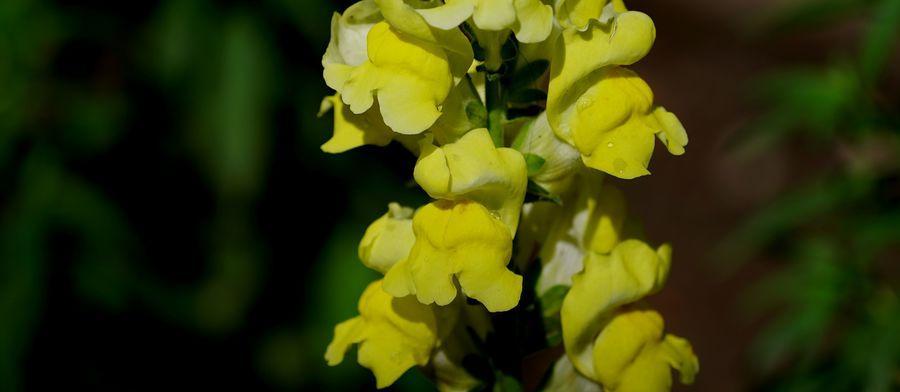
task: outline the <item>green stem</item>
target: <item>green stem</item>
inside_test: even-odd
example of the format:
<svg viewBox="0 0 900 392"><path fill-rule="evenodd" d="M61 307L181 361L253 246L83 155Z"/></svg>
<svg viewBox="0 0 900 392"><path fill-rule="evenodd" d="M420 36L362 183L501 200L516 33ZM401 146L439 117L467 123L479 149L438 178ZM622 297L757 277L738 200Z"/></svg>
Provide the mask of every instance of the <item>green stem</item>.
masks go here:
<svg viewBox="0 0 900 392"><path fill-rule="evenodd" d="M506 114L506 109L503 94L500 74L488 71L486 74L486 107L488 114L488 130L496 147L504 147L504 125Z"/></svg>

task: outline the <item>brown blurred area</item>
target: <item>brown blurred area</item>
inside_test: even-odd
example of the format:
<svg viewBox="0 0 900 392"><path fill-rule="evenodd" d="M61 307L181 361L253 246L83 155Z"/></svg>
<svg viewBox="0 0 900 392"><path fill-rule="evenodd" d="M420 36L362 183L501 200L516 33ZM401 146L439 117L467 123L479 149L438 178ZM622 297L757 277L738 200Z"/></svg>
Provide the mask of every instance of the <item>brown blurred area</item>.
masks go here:
<svg viewBox="0 0 900 392"><path fill-rule="evenodd" d="M657 102L677 114L688 130L690 141L686 155L674 158L658 148L651 164L652 175L632 182L616 182L629 196L631 213L643 221L649 240L656 242L670 242L675 250L673 268L666 289L650 300L666 317L668 332L689 338L701 362L701 371L692 391L727 391L746 390L755 380L746 357L747 348L761 323L749 317L741 306L741 295L767 268L765 263L747 263L733 271L728 260L712 259L713 249L749 214L781 193L808 168L830 164L831 158L791 148L767 151L749 158L738 158L728 143L754 118L755 110L749 103L748 95L755 79L778 66L812 64L824 61L831 46L851 41L858 29L851 22L833 30L763 39L753 34L767 14L785 1L761 0L696 0L690 1L648 0L630 6L649 14L657 25L657 38L653 52L633 68L653 87Z"/></svg>

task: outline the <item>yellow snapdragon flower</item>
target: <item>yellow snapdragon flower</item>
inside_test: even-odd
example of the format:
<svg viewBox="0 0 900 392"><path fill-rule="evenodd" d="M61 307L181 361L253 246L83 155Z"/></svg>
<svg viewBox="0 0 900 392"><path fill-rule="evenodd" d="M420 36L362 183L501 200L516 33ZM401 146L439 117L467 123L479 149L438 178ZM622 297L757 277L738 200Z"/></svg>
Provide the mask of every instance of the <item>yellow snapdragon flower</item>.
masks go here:
<svg viewBox="0 0 900 392"><path fill-rule="evenodd" d="M413 298L395 298L382 291L382 281L377 281L370 284L364 292L359 301L359 316L343 322L336 326L333 340L326 350L325 357L329 365L334 366L340 363L351 344L359 344L358 361L361 365L371 370L375 375L378 389L392 385L406 370L416 365L423 366L428 363L430 357L439 340L439 320L434 308L420 303Z"/></svg>
<svg viewBox="0 0 900 392"><path fill-rule="evenodd" d="M457 297L456 281L465 295L482 303L491 312L505 311L511 309L518 303L522 288L522 277L506 269L512 253L512 237L507 226L479 203L468 201L450 201L442 200L425 205L417 211L413 219L413 228L416 240L407 258L394 265L385 275L384 290L396 297L414 295L422 304L448 305Z"/></svg>
<svg viewBox="0 0 900 392"><path fill-rule="evenodd" d="M553 57L547 105L548 119L556 134L579 150L586 165L621 178L629 179L649 174L647 169L654 147L654 140L657 134L673 154L682 154L688 141L683 127L674 115L653 104L653 94L648 85L634 73L618 66L633 64L648 53L655 39L655 28L651 19L644 13L628 11L615 14L606 22L596 19L589 20L585 31L570 29L564 31Z"/></svg>
<svg viewBox="0 0 900 392"><path fill-rule="evenodd" d="M654 311L623 311L621 307L635 302L659 290L666 280L671 262L671 248L665 245L656 250L637 240L626 240L617 245L608 256L592 252L584 259L584 271L573 277L573 284L562 305L561 316L565 351L575 368L584 376L601 384L608 391L664 391L672 385L669 367L681 371L683 382L690 383L700 367L687 341L670 335L663 336L662 318Z"/></svg>
<svg viewBox="0 0 900 392"><path fill-rule="evenodd" d="M439 147L434 145L427 138L420 143L420 155L414 170L414 179L433 198L451 200L472 200L481 204L501 219L507 225L511 237L515 235L527 185L527 168L522 154L512 148L496 148L486 129L476 129L467 133L455 142Z"/></svg>
<svg viewBox="0 0 900 392"><path fill-rule="evenodd" d="M381 1L363 1L351 7L343 16L335 14L332 23L332 40L323 58L324 76L327 84L338 92L354 114L361 114L374 107L376 99L385 124L395 132L402 134L418 134L432 126L441 114L441 106L453 88L465 74L473 59L472 50L465 37L459 30L445 31L429 29L422 17L412 11L411 16L419 20L408 20L401 9L382 6ZM365 45L357 41L361 31L365 31ZM359 55L363 47L366 54L364 58Z"/></svg>
<svg viewBox="0 0 900 392"><path fill-rule="evenodd" d="M664 333L664 325L662 317L656 312L651 310L633 310L616 314L607 324L596 338L593 357L596 380L609 392L640 392L669 391L672 386L671 368L679 371L681 384L691 384L700 366L689 342L682 338Z"/></svg>
<svg viewBox="0 0 900 392"><path fill-rule="evenodd" d="M333 136L320 147L325 152L334 154L341 153L365 145L384 146L395 140L414 153L418 155L420 141L425 135L405 135L394 132L385 124L376 101L373 108L361 114L355 114L343 102L339 94L324 98L320 107L319 118L333 110ZM477 90L465 83L461 83L452 89L442 106L442 114L428 131L435 141L441 144L451 143L474 128L484 127L483 118L470 118L468 111L472 104L481 105Z"/></svg>

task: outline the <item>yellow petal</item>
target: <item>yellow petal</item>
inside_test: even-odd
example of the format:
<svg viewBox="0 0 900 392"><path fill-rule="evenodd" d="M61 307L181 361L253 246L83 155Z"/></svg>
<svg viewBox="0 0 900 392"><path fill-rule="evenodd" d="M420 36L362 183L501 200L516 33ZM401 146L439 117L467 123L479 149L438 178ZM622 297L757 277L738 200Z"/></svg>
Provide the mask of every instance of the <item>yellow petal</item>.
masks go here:
<svg viewBox="0 0 900 392"><path fill-rule="evenodd" d="M662 142L666 145L670 153L674 155L682 155L685 151L685 147L688 143L688 136L684 127L678 118L672 113L662 107L658 107L653 112L654 118L658 124L658 128L662 131L656 134Z"/></svg>
<svg viewBox="0 0 900 392"><path fill-rule="evenodd" d="M473 21L478 28L491 31L498 31L506 29L515 23L516 19L516 10L512 0L478 0L473 16Z"/></svg>
<svg viewBox="0 0 900 392"><path fill-rule="evenodd" d="M384 290L397 297L413 295L424 304L436 303L442 306L451 303L457 296L456 281L465 295L482 303L491 312L511 310L518 302L522 288L522 277L513 273L506 268L511 256L512 236L505 225L480 204L469 201L454 202L438 201L422 207L415 214L413 224L416 240L408 258L394 265L385 276Z"/></svg>
<svg viewBox="0 0 900 392"><path fill-rule="evenodd" d="M359 303L359 316L339 324L335 329L335 337L327 349L325 357L331 367L341 362L347 349L353 344L359 343L358 361L361 365L371 370L375 375L378 388L384 388L392 384L407 370L416 365L423 366L428 363L429 358L438 341L438 321L431 307L423 305L411 298L394 298L383 291L381 281L376 281L369 285L361 297Z"/></svg>
<svg viewBox="0 0 900 392"><path fill-rule="evenodd" d="M556 49L557 44L562 45L562 41L560 38L562 31L557 25L553 25L546 39L535 43L525 43L523 42L519 44L520 55L518 61L517 67L539 60L551 61Z"/></svg>
<svg viewBox="0 0 900 392"><path fill-rule="evenodd" d="M598 21L591 23L590 28L583 32L575 30L565 30L562 35L562 44L556 47L551 66L551 79L548 94L548 112L552 126L558 119L559 111L567 109L566 103L571 104L588 85L581 81L590 74L610 65L629 65L639 60L648 53L655 39L655 28L651 19L645 14L638 12L625 12L613 18L611 22L605 24ZM549 110L552 105L563 104L553 110Z"/></svg>
<svg viewBox="0 0 900 392"><path fill-rule="evenodd" d="M424 9L417 9L417 12L432 26L444 30L449 30L457 27L468 19L473 13L475 6L475 0L445 0L444 4L436 7Z"/></svg>
<svg viewBox="0 0 900 392"><path fill-rule="evenodd" d="M563 28L585 31L590 23L595 20L603 22L607 22L616 15L628 11L622 0L558 0L555 5L558 23Z"/></svg>
<svg viewBox="0 0 900 392"><path fill-rule="evenodd" d="M389 144L393 137L393 133L384 123L378 111L369 111L360 115L352 113L343 103L339 95L324 98L319 115L323 115L330 110L334 110L334 135L320 148L325 152L334 154L343 152L364 145L374 145L383 146Z"/></svg>
<svg viewBox="0 0 900 392"><path fill-rule="evenodd" d="M607 4L607 0L558 0L555 4L557 19L562 26L567 28L584 29L592 19L597 19L601 17L604 8Z"/></svg>
<svg viewBox="0 0 900 392"><path fill-rule="evenodd" d="M657 252L642 242L635 240L628 240L621 243L608 255L589 253L585 259L583 272L574 276L572 286L564 300L561 312L564 345L568 356L578 370L587 377L598 380L592 365L593 359L593 342L613 313L618 307L634 302L660 289L667 276L671 260L660 256L664 252Z"/></svg>
<svg viewBox="0 0 900 392"><path fill-rule="evenodd" d="M493 143L486 129L477 129L467 133L455 142L437 148L426 138L421 144L421 153L414 171L415 180L432 198L452 200L472 200L497 213L508 228L511 236L515 235L527 183L527 168L521 153L509 148L496 148Z"/></svg>
<svg viewBox="0 0 900 392"><path fill-rule="evenodd" d="M553 27L553 10L551 6L543 4L540 0L515 0L514 4L516 11L516 21L512 28L518 40L522 43L535 43L543 41L548 38Z"/></svg>
<svg viewBox="0 0 900 392"><path fill-rule="evenodd" d="M367 60L367 45L366 38L369 31L375 24L382 20L381 14L373 0L363 0L347 8L343 15L336 13L332 16L331 27L331 38L322 61L326 83L333 89L337 90L345 83L353 68L362 64Z"/></svg>
<svg viewBox="0 0 900 392"><path fill-rule="evenodd" d="M687 384L691 383L699 368L699 363L687 340L670 335L663 337L664 322L662 318L657 312L649 310L633 310L616 315L605 327L596 340L594 348L594 366L598 380L608 391L659 392L670 391L672 384L671 368L681 372L681 382Z"/></svg>
<svg viewBox="0 0 900 392"><path fill-rule="evenodd" d="M402 259L406 258L415 240L412 225L413 209L402 207L396 203L392 203L388 206L390 211L372 223L367 229L359 246L358 252L360 260L368 267L384 274L395 264Z"/></svg>
<svg viewBox="0 0 900 392"><path fill-rule="evenodd" d="M448 60L451 73L455 83L459 83L466 74L475 58L471 44L461 30L456 28L447 30L431 26L421 13L425 11L415 9L401 0L375 0L385 19L392 27L403 33L428 43L436 45L441 48Z"/></svg>
<svg viewBox="0 0 900 392"><path fill-rule="evenodd" d="M594 195L589 195L586 204L589 216L584 239L585 248L593 252L603 254L610 253L620 241L626 216L626 204L624 196L620 190L611 184L604 184L600 192Z"/></svg>
<svg viewBox="0 0 900 392"><path fill-rule="evenodd" d="M634 73L623 68L610 67L591 74L579 83L585 88L571 91L573 95L553 103L564 106L548 106L548 116L556 134L576 147L581 153L585 165L624 179L629 179L649 174L647 169L654 147L656 128L647 123L652 113L653 96L649 86Z"/></svg>
<svg viewBox="0 0 900 392"><path fill-rule="evenodd" d="M551 376L543 390L545 392L568 392L572 391L587 392L603 392L602 387L597 383L584 377L576 371L567 356L563 355L557 361L553 368Z"/></svg>
<svg viewBox="0 0 900 392"><path fill-rule="evenodd" d="M483 128L485 125L485 118L470 117L469 112L470 107L479 108L486 112L476 90L469 83L465 82L457 85L451 92L443 104L442 115L429 130L438 144L446 144L454 142L473 129Z"/></svg>

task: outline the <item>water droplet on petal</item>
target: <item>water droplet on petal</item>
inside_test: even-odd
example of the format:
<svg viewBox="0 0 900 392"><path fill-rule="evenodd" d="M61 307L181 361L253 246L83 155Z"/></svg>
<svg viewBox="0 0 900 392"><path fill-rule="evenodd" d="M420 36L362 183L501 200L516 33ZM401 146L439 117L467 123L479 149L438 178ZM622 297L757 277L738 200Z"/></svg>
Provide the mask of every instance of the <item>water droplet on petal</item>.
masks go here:
<svg viewBox="0 0 900 392"><path fill-rule="evenodd" d="M613 142L609 142L608 144L607 142L607 146L608 148L612 148L614 147L614 143Z"/></svg>
<svg viewBox="0 0 900 392"><path fill-rule="evenodd" d="M621 158L617 158L613 161L613 165L616 171L620 174L624 174L624 172L628 165L626 161Z"/></svg>

